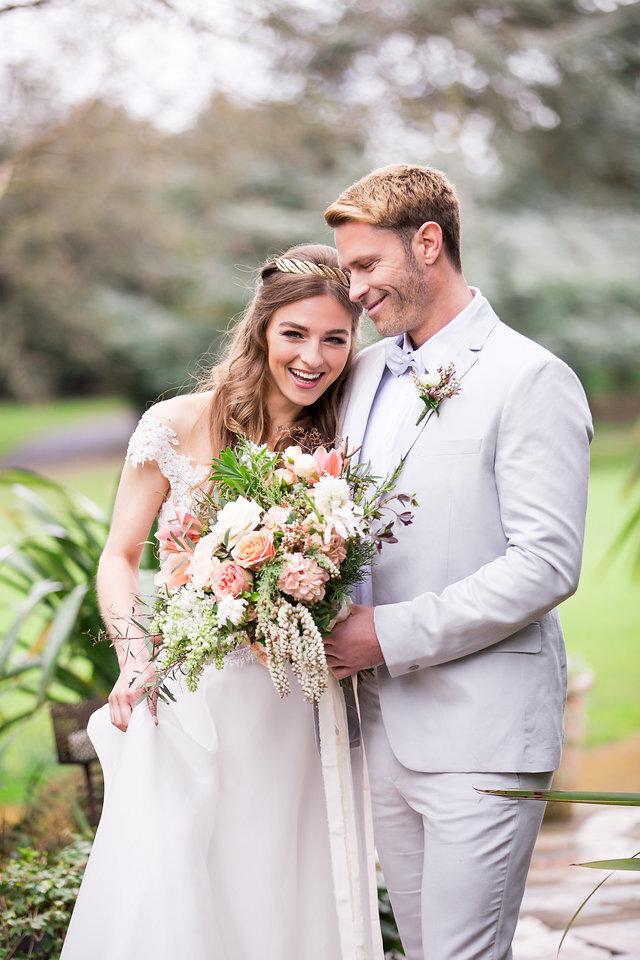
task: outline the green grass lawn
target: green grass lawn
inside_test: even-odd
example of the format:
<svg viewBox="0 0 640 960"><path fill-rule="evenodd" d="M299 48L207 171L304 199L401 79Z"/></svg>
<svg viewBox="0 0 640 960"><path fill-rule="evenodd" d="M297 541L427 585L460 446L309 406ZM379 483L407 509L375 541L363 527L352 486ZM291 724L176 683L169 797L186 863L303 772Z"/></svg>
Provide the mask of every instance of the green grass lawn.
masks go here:
<svg viewBox="0 0 640 960"><path fill-rule="evenodd" d="M13 449L36 438L47 431L90 420L97 415L102 415L128 409L128 405L122 399L115 397L95 397L87 398L60 400L54 402L30 404L0 403L0 458Z"/></svg>
<svg viewBox="0 0 640 960"><path fill-rule="evenodd" d="M581 654L596 673L596 680L588 699L587 744L592 745L616 741L640 730L640 658L637 653L640 630L640 581L630 578L629 548L620 551L605 563L605 557L630 510L630 503L622 494L633 456L633 436L631 427L603 426L598 428L594 443L583 574L578 593L563 605L561 612L569 653ZM43 714L26 728L0 757L0 803L20 803L30 774L40 766L50 771L55 768L53 739L48 715ZM119 459L70 465L48 470L48 474L89 496L107 510L111 506L121 465ZM9 615L7 609L8 594L0 592L0 632ZM10 535L7 519L0 516L0 542L7 542ZM87 407L80 403L77 409L84 416ZM0 408L0 419L7 414L7 406Z"/></svg>

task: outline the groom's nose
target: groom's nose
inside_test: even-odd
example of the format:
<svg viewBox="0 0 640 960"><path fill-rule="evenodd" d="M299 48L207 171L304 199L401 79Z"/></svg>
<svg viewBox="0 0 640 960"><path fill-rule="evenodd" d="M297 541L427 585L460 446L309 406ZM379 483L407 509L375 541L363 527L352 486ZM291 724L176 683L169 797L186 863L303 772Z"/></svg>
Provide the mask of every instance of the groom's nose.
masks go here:
<svg viewBox="0 0 640 960"><path fill-rule="evenodd" d="M368 291L368 285L364 277L360 277L356 275L355 271L352 271L350 280L349 297L352 302L357 302Z"/></svg>

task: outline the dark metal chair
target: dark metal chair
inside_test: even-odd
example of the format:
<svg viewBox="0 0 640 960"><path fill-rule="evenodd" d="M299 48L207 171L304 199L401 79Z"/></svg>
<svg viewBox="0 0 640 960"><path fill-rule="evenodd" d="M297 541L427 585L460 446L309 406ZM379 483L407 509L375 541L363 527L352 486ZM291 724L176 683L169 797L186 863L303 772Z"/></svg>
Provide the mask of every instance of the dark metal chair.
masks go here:
<svg viewBox="0 0 640 960"><path fill-rule="evenodd" d="M87 733L87 726L90 715L107 702L105 698L96 697L75 703L58 703L51 706L51 715L58 758L61 764L71 763L83 766L85 773L91 824L96 826L99 818L94 781L92 775L92 764L97 761L97 756Z"/></svg>

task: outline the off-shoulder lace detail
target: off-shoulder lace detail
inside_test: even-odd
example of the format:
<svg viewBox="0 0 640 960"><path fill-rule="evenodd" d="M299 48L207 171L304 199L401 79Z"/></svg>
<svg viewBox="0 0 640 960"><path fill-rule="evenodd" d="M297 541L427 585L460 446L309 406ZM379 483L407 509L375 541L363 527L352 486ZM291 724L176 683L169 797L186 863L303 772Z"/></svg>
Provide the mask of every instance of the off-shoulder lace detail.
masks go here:
<svg viewBox="0 0 640 960"><path fill-rule="evenodd" d="M128 444L126 460L136 467L148 461L155 461L163 475L170 482L170 499L176 506L187 506L193 498L193 489L208 479L209 467L199 464L194 464L192 456L178 453L175 447L179 444L176 432L150 413L145 413L139 422Z"/></svg>

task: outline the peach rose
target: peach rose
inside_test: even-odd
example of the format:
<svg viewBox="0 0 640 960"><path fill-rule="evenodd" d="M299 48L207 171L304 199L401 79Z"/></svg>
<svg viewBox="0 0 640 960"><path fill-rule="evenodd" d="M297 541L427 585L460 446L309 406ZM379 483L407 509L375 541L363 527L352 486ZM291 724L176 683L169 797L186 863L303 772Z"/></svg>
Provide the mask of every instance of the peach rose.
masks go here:
<svg viewBox="0 0 640 960"><path fill-rule="evenodd" d="M312 558L306 557L300 553L295 553L287 556L282 571L278 580L278 588L295 599L308 603L314 603L324 598L325 591L325 584L330 575Z"/></svg>
<svg viewBox="0 0 640 960"><path fill-rule="evenodd" d="M162 563L160 569L154 576L154 584L159 587L174 588L184 585L189 580L189 572L190 562L193 555L191 551L181 550L175 550L170 553Z"/></svg>
<svg viewBox="0 0 640 960"><path fill-rule="evenodd" d="M220 599L226 596L237 598L241 596L241 594L249 589L251 585L251 575L242 570L237 564L231 561L224 561L214 570L210 578L210 586L215 596Z"/></svg>
<svg viewBox="0 0 640 960"><path fill-rule="evenodd" d="M272 531L264 530L259 530L243 536L232 551L232 555L239 565L247 568L258 567L275 555Z"/></svg>

